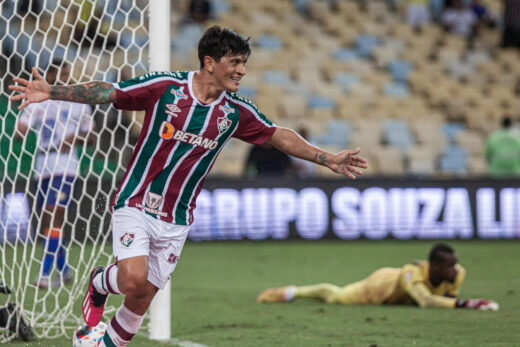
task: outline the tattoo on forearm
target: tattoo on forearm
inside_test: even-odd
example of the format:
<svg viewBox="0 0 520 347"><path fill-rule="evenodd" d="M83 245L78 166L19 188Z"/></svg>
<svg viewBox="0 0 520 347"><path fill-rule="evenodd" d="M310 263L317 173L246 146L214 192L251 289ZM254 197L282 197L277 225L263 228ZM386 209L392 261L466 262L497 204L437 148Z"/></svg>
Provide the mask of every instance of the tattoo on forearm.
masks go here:
<svg viewBox="0 0 520 347"><path fill-rule="evenodd" d="M68 101L89 104L107 104L115 101L115 95L111 98L111 93L115 91L115 89L111 83L97 81L69 86L51 86L51 99Z"/></svg>
<svg viewBox="0 0 520 347"><path fill-rule="evenodd" d="M327 159L326 155L323 153L319 155L320 164L323 165Z"/></svg>
<svg viewBox="0 0 520 347"><path fill-rule="evenodd" d="M317 151L313 160L313 162L316 162L316 160L318 157L318 153Z"/></svg>

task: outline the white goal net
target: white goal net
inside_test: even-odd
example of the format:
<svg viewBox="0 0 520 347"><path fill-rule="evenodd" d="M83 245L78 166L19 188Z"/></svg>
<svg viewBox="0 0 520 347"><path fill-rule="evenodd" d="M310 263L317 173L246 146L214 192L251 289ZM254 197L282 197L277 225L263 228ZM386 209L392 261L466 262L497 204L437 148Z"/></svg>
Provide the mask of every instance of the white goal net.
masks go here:
<svg viewBox="0 0 520 347"><path fill-rule="evenodd" d="M128 160L139 131L142 114L116 111L111 105L92 107L92 117L96 125L90 132L91 143L75 146L74 153L80 162L73 183L72 203L66 209L62 229L66 258L72 280L66 284L56 251L48 280L48 287L43 289L38 280L41 276L45 258L44 245L49 236L45 236L45 206L41 212L38 207L38 196L44 187L43 179L36 179L35 168L38 157L49 159L51 151L59 151L63 148L44 149L38 140L41 130L29 128L24 136L15 136L20 113L16 108L20 103L9 102L8 97L13 94L7 88L13 77L30 78L29 71L35 65L43 76L57 60L71 68L67 84L98 80L113 82L133 77L148 71L148 0L0 0L0 44L2 51L0 58L1 87L0 106L0 281L11 289L11 294L0 293L0 307L12 302L32 327L37 338L53 338L72 335L74 329L82 323L81 300L86 288L90 271L97 264L106 265L113 261L110 243L110 224L109 205ZM0 327L0 343L13 339L13 329ZM108 313L115 310L116 303L109 302ZM48 131L57 136L57 130L51 126Z"/></svg>

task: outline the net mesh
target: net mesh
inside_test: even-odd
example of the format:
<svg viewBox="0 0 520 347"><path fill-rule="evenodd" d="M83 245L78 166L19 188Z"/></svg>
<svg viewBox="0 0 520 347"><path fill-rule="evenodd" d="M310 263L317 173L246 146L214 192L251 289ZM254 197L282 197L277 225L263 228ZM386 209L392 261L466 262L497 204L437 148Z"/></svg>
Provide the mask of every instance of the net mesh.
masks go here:
<svg viewBox="0 0 520 347"><path fill-rule="evenodd" d="M37 131L29 132L21 140L15 137L18 103L10 103L7 98L12 94L7 87L14 77L30 78L30 68L36 65L43 76L58 58L69 65L71 71L67 85L94 80L114 82L147 72L148 51L147 16L147 2L136 0L41 0L13 1L0 1L0 43L2 50L0 57L1 88L0 103L0 174L1 180L0 211L0 281L11 289L11 294L0 294L0 307L10 302L15 303L38 338L53 338L72 335L73 331L82 321L81 300L88 282L90 270L97 264L108 264L113 261L109 240L110 234L109 204L128 160L141 125L142 113L118 112L111 106L93 106L93 119L96 125L91 132L93 143L76 147L79 163L78 175L74 177L73 204L66 210L63 227L65 237L66 259L73 281L66 285L55 264L50 275L50 289L39 288L37 281L42 268L44 235L44 218L37 208L37 190L42 188L42 182L34 178L34 165L38 155L49 155L38 150ZM12 330L0 328L0 342L6 342L14 337ZM106 312L110 314L115 308L109 305Z"/></svg>

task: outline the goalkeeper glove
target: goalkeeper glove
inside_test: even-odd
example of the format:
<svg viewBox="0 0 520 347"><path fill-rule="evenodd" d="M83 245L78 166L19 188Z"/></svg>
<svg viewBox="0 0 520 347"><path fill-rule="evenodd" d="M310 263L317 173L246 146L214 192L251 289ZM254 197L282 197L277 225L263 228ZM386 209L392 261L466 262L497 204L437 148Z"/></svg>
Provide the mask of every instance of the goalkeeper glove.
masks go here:
<svg viewBox="0 0 520 347"><path fill-rule="evenodd" d="M476 309L486 311L498 311L499 307L498 303L492 300L480 299L468 299L466 300L462 299L458 299L455 306L457 308L461 308Z"/></svg>

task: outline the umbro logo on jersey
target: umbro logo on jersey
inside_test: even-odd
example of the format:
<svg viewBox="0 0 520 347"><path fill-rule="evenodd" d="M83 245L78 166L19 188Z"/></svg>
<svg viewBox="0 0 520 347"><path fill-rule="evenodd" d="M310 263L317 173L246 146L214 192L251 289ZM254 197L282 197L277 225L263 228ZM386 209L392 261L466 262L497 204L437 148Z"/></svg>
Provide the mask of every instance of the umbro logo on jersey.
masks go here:
<svg viewBox="0 0 520 347"><path fill-rule="evenodd" d="M164 139L167 140L171 139L180 141L186 143L212 150L219 146L217 141L206 138L199 135L187 132L177 129L170 123L164 120L160 128L159 132L159 136Z"/></svg>
<svg viewBox="0 0 520 347"><path fill-rule="evenodd" d="M166 104L166 108L165 113L172 116L177 117L177 112L181 112L180 108L177 105L173 104Z"/></svg>
<svg viewBox="0 0 520 347"><path fill-rule="evenodd" d="M171 89L171 93L176 96L176 98L184 99L184 100L188 99L188 96L183 93L182 91L175 89Z"/></svg>
<svg viewBox="0 0 520 347"><path fill-rule="evenodd" d="M157 209L160 205L162 201L163 197L160 195L155 193L149 192L148 191L146 198L146 205L151 208L153 209Z"/></svg>

